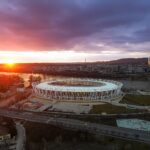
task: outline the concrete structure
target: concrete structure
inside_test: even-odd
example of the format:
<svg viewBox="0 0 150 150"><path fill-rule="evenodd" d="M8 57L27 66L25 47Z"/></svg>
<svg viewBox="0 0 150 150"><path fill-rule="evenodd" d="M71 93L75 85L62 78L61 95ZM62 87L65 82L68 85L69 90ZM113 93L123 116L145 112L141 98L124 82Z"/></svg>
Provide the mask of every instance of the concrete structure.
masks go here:
<svg viewBox="0 0 150 150"><path fill-rule="evenodd" d="M39 83L34 83L33 86L33 91L36 96L42 98L50 100L63 101L83 102L93 102L101 102L99 101L108 102L117 101L121 100L121 99L123 95L121 91L122 83L116 81L96 79L68 79L64 80L60 80L50 81Z"/></svg>

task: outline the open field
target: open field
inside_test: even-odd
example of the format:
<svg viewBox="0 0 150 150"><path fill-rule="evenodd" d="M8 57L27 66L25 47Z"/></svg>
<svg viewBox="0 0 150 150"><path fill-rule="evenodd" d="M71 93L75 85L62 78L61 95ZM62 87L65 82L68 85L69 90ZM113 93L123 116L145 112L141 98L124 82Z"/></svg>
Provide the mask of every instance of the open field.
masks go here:
<svg viewBox="0 0 150 150"><path fill-rule="evenodd" d="M140 95L126 94L122 100L121 102L123 103L134 104L146 106L146 105L150 105L150 95Z"/></svg>
<svg viewBox="0 0 150 150"><path fill-rule="evenodd" d="M90 112L90 113L94 113L98 114L103 113L111 114L120 113L130 113L139 112L143 110L132 109L128 109L124 107L116 106L109 104L105 104L103 105L93 105L93 107Z"/></svg>

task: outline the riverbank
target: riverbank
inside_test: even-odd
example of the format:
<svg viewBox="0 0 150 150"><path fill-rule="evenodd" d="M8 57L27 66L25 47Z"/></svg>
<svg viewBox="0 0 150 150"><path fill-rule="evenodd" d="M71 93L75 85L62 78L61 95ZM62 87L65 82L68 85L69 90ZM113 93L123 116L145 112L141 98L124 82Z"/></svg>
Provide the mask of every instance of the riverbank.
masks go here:
<svg viewBox="0 0 150 150"><path fill-rule="evenodd" d="M129 78L123 79L117 78L113 79L123 83L123 89L128 90L149 90L150 92L150 80L144 80L138 79L140 80L135 79L133 80ZM40 76L42 80L42 81L49 80L61 79L72 78L76 78L72 76L64 76L60 74L55 75L51 74L51 75L39 73L21 73L17 72L19 73L15 72L0 72L0 74L6 74L8 75L13 74L18 75L22 78L24 79L26 87L27 86L30 84L28 82L30 74L31 75ZM96 79L100 78L102 77L99 77ZM78 78L80 78L79 75ZM82 75L81 77L83 78ZM83 77L86 78L88 77ZM108 78L111 79L113 78Z"/></svg>

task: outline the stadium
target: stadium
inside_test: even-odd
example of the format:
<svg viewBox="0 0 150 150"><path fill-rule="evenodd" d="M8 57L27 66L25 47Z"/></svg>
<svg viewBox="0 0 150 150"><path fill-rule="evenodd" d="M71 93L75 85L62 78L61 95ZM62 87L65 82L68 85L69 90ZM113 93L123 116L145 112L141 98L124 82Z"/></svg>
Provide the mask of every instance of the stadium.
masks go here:
<svg viewBox="0 0 150 150"><path fill-rule="evenodd" d="M66 80L61 80L47 81L39 83L34 83L32 84L33 88L33 92L35 96L41 98L46 99L50 101L56 100L57 101L61 101L80 102L84 103L89 102L105 102L120 101L123 95L121 91L122 85L122 83L115 81L110 80L92 79L64 79Z"/></svg>

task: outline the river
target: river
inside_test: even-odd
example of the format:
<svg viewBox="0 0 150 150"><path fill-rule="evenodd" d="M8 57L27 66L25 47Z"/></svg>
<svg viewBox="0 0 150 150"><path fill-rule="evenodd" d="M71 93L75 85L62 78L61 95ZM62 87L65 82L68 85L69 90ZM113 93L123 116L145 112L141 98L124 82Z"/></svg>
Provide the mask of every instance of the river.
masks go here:
<svg viewBox="0 0 150 150"><path fill-rule="evenodd" d="M26 88L29 84L28 79L29 81L29 77L30 75L39 76L41 77L42 81L49 80L63 79L70 78L68 77L61 76L57 75L57 76L52 75L40 74L24 73L18 73L0 72L0 74L4 74L9 75L13 74L18 75L23 78L25 82L25 84ZM133 81L129 80L117 80L123 83L123 87L127 89L133 89L142 90L146 90L150 91L150 81L143 81L135 80Z"/></svg>

